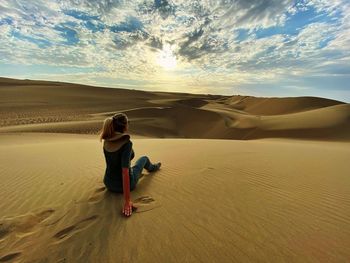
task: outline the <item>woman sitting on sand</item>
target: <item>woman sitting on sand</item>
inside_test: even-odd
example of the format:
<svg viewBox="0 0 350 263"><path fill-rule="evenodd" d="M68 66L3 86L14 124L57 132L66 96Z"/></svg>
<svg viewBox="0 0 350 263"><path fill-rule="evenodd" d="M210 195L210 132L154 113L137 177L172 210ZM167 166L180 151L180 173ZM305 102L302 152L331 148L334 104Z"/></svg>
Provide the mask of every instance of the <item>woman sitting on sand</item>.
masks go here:
<svg viewBox="0 0 350 263"><path fill-rule="evenodd" d="M103 149L106 162L106 169L104 177L104 183L107 189L113 192L123 193L125 201L122 211L124 215L129 216L131 215L134 207L130 199L130 192L135 188L144 168L149 172L153 172L159 169L161 165L161 163L152 164L147 156L143 156L137 160L134 166L130 167L131 160L134 158L134 152L132 148L132 143L130 139L130 135L126 133L128 129L128 119L126 115L122 113L117 113L112 117L106 118L104 121L102 130L100 136L100 141L104 140Z"/></svg>

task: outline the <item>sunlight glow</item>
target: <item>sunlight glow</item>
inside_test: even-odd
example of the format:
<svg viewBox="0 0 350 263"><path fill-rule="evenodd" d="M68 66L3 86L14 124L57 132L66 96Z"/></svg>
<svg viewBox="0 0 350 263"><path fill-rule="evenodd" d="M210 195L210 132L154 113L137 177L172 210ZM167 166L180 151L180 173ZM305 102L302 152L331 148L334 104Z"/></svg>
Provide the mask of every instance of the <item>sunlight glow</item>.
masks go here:
<svg viewBox="0 0 350 263"><path fill-rule="evenodd" d="M176 68L177 64L176 56L174 55L172 46L168 45L170 44L165 44L163 48L157 55L156 60L158 64L159 65L165 69L167 70L171 70Z"/></svg>

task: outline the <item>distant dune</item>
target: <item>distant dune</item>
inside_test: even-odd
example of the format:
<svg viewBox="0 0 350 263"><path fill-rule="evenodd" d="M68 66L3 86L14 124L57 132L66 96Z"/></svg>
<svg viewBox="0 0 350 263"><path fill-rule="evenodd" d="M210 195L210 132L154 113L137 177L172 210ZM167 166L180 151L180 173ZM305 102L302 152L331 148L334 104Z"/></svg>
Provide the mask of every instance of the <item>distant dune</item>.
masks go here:
<svg viewBox="0 0 350 263"><path fill-rule="evenodd" d="M262 98L247 96L226 96L161 92L149 92L134 90L105 88L66 83L41 81L19 80L0 78L0 132L39 132L84 133L97 134L102 124L103 119L119 111L126 112L132 122L130 129L131 134L159 138L205 138L228 139L251 139L275 137L324 140L350 140L350 105L343 102L315 97L277 98Z"/></svg>

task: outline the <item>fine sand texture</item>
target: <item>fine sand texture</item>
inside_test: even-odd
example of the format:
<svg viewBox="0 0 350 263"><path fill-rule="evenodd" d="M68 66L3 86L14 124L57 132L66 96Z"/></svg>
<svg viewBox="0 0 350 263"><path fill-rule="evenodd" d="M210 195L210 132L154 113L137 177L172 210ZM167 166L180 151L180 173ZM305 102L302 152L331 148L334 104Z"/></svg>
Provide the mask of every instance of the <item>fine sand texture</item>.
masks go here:
<svg viewBox="0 0 350 263"><path fill-rule="evenodd" d="M154 161L162 161L162 169L152 174L144 173L131 197L138 209L128 218L121 216L123 196L106 191L102 182L105 165L101 144L96 135L39 133L1 133L0 141L0 262L218 262L350 262L350 189L349 142L338 142L282 139L236 140L182 139L147 139L132 137L136 158L146 154ZM291 121L303 116L290 113ZM270 117L269 124L276 128L274 121L281 121Z"/></svg>
<svg viewBox="0 0 350 263"><path fill-rule="evenodd" d="M96 87L67 83L0 78L0 262L170 262L350 262L350 104L318 97L262 98L236 95L228 96L145 91ZM103 182L105 167L102 144L98 139L103 120L117 112L126 112L130 121L129 130L136 155L132 163L145 154L153 161L162 161L162 168L154 174L144 173L131 197L137 209L128 219L121 214L123 195L106 191Z"/></svg>
<svg viewBox="0 0 350 263"><path fill-rule="evenodd" d="M350 104L338 101L314 97L278 98L261 98L235 95L231 96L156 92L148 92L135 90L104 88L65 83L41 81L19 80L0 78L0 132L36 132L97 134L101 127L104 119L119 111L125 112L131 120L130 133L136 135L157 138L185 138L230 139L246 140L264 138L294 138L310 140L333 141L350 141Z"/></svg>

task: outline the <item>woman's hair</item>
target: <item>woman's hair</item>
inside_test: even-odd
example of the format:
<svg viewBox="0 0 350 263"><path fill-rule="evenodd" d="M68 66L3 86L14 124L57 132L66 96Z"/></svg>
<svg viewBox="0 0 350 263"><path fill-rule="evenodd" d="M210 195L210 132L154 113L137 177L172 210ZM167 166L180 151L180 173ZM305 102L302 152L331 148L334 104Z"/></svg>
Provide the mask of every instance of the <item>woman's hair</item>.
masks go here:
<svg viewBox="0 0 350 263"><path fill-rule="evenodd" d="M128 123L128 119L125 113L117 113L111 117L106 118L104 121L102 129L100 133L100 141L102 141L102 139L106 139L110 138L115 134L113 133L118 132L123 133Z"/></svg>

